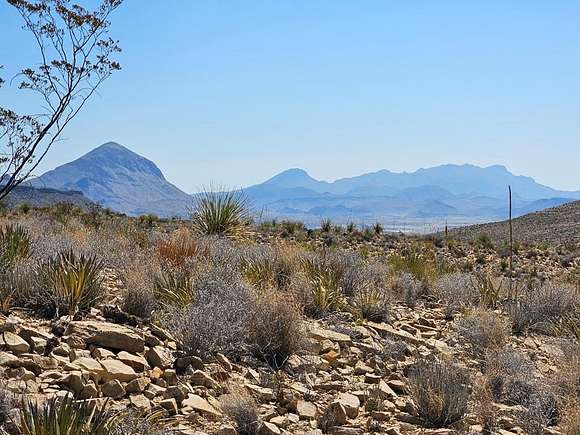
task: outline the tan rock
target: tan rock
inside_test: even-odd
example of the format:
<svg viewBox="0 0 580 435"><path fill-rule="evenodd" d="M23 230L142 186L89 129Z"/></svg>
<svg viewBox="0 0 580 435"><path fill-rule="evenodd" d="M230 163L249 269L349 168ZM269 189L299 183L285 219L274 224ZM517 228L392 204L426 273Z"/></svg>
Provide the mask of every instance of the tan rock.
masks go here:
<svg viewBox="0 0 580 435"><path fill-rule="evenodd" d="M145 357L151 367L157 367L163 369L168 368L172 366L174 361L170 351L160 346L156 346L146 350Z"/></svg>
<svg viewBox="0 0 580 435"><path fill-rule="evenodd" d="M300 419L315 419L317 414L317 410L316 405L310 402L302 400L298 400L296 403L296 411Z"/></svg>
<svg viewBox="0 0 580 435"><path fill-rule="evenodd" d="M199 396L195 394L189 394L187 398L182 403L183 407L188 407L199 413L204 414L209 416L218 417L222 414L206 400Z"/></svg>
<svg viewBox="0 0 580 435"><path fill-rule="evenodd" d="M103 378L106 380L111 380L115 379L122 382L129 382L138 377L137 373L133 369L133 368L120 361L116 360L104 360L100 362L104 370Z"/></svg>
<svg viewBox="0 0 580 435"><path fill-rule="evenodd" d="M24 339L17 335L11 332L7 331L2 335L7 349L16 354L19 354L29 352L30 346Z"/></svg>
<svg viewBox="0 0 580 435"><path fill-rule="evenodd" d="M132 367L135 371L140 372L151 369L146 359L142 356L133 354L125 351L122 351L117 354L117 358L124 363Z"/></svg>
<svg viewBox="0 0 580 435"><path fill-rule="evenodd" d="M174 415L178 413L178 408L176 400L173 398L168 398L170 399L165 399L160 402L159 405L166 410L167 410L170 415Z"/></svg>
<svg viewBox="0 0 580 435"><path fill-rule="evenodd" d="M269 422L263 422L259 430L259 435L280 435L281 433L280 429L274 424Z"/></svg>
<svg viewBox="0 0 580 435"><path fill-rule="evenodd" d="M150 383L151 382L149 378L141 377L138 378L133 380L128 383L125 387L126 392L131 394L132 393L140 393L144 391L145 389Z"/></svg>
<svg viewBox="0 0 580 435"><path fill-rule="evenodd" d="M338 343L349 343L352 341L350 336L338 332L317 327L310 327L310 333L311 337L315 339L320 341L327 340Z"/></svg>
<svg viewBox="0 0 580 435"><path fill-rule="evenodd" d="M142 335L125 326L107 322L95 321L76 321L70 323L65 333L68 336L76 336L81 338L85 343L112 349L124 350L130 352L144 352L144 340Z"/></svg>
<svg viewBox="0 0 580 435"><path fill-rule="evenodd" d="M345 393L341 393L338 397L338 401L343 405L349 418L353 419L357 417L359 412L360 402L359 398L353 394Z"/></svg>
<svg viewBox="0 0 580 435"><path fill-rule="evenodd" d="M119 399L125 396L126 392L124 388L120 382L116 379L104 383L101 387L101 391L105 397L109 397L115 399Z"/></svg>
<svg viewBox="0 0 580 435"><path fill-rule="evenodd" d="M151 409L151 404L149 400L143 395L133 395L135 396L130 396L129 400L132 405L141 410L146 410L144 411Z"/></svg>

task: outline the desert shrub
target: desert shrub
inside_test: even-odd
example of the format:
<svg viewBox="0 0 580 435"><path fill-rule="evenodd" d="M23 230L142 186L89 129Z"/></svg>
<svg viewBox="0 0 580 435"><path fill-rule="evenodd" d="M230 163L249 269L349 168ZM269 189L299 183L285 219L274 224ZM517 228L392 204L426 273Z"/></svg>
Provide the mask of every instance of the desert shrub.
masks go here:
<svg viewBox="0 0 580 435"><path fill-rule="evenodd" d="M10 224L0 228L0 267L10 268L20 261L30 257L32 249L32 241L26 229L20 225L14 225Z"/></svg>
<svg viewBox="0 0 580 435"><path fill-rule="evenodd" d="M69 396L62 399L56 398L50 399L41 404L37 401L31 401L23 405L20 412L20 419L17 424L20 433L24 435L39 435L72 434L82 435L97 434L107 434L112 414L106 413L104 405L100 407L86 401L75 401Z"/></svg>
<svg viewBox="0 0 580 435"><path fill-rule="evenodd" d="M376 322L384 322L388 321L389 317L390 304L389 303L389 296L387 292L384 288L379 288L371 286L366 286L357 291L351 300L351 304L355 314L360 319L364 319Z"/></svg>
<svg viewBox="0 0 580 435"><path fill-rule="evenodd" d="M220 397L221 408L226 416L228 416L235 423L237 431L241 435L258 435L260 431L261 423L258 411L258 407L256 401L248 394L244 392L238 391L237 392L226 394Z"/></svg>
<svg viewBox="0 0 580 435"><path fill-rule="evenodd" d="M4 385L0 385L0 429L3 424L9 421L10 416L10 412L15 408L16 402L13 393L6 389Z"/></svg>
<svg viewBox="0 0 580 435"><path fill-rule="evenodd" d="M580 403L564 410L562 420L560 425L562 434L576 435L580 435Z"/></svg>
<svg viewBox="0 0 580 435"><path fill-rule="evenodd" d="M409 375L409 391L417 410L418 415L426 427L446 427L463 418L467 410L467 403L469 395L470 379L467 370L455 365L439 360L421 361L411 368Z"/></svg>
<svg viewBox="0 0 580 435"><path fill-rule="evenodd" d="M356 225L355 223L351 221L352 222L348 222L346 226L346 231L348 234L352 234L356 229Z"/></svg>
<svg viewBox="0 0 580 435"><path fill-rule="evenodd" d="M404 360L408 352L408 347L406 343L402 341L398 341L387 338L383 340L383 345L382 349L380 353L381 358L390 362L395 361L399 361Z"/></svg>
<svg viewBox="0 0 580 435"><path fill-rule="evenodd" d="M262 245L244 249L240 266L244 278L251 284L258 289L275 288L281 290L286 289L289 284L292 275L297 267L295 263L294 255L291 251L276 247L271 247Z"/></svg>
<svg viewBox="0 0 580 435"><path fill-rule="evenodd" d="M483 310L477 310L466 315L460 322L457 329L459 334L469 343L475 355L479 357L483 356L487 350L500 349L505 345L507 337L509 334L509 325L507 320L499 316L495 313Z"/></svg>
<svg viewBox="0 0 580 435"><path fill-rule="evenodd" d="M209 359L213 354L220 352L234 357L244 352L244 344L247 332L249 316L251 312L251 291L240 279L239 274L224 265L209 264L203 269L196 272L195 277L192 281L192 293L196 296L188 306L167 306L162 322L183 344L186 351L190 354Z"/></svg>
<svg viewBox="0 0 580 435"><path fill-rule="evenodd" d="M36 272L33 287L29 293L25 295L25 305L34 309L42 315L49 316L74 315L78 312L85 313L104 298L104 289L101 274L103 267L101 261L94 256L77 255L74 251L62 252L56 256L40 263Z"/></svg>
<svg viewBox="0 0 580 435"><path fill-rule="evenodd" d="M376 222L373 226L372 228L374 233L377 235L379 235L383 233L384 229L383 225L380 222Z"/></svg>
<svg viewBox="0 0 580 435"><path fill-rule="evenodd" d="M277 369L283 366L288 358L302 347L302 342L304 333L301 312L300 308L288 295L273 291L265 291L255 296L249 323L249 329L247 337L247 342L254 354L263 359L272 367Z"/></svg>
<svg viewBox="0 0 580 435"><path fill-rule="evenodd" d="M302 231L303 231L307 230L303 222L295 221L285 220L281 222L280 226L282 230L282 235L290 236Z"/></svg>
<svg viewBox="0 0 580 435"><path fill-rule="evenodd" d="M149 256L143 257L139 256L136 260L132 262L126 270L124 270L121 277L125 287L122 296L122 303L121 308L126 312L144 319L149 320L158 303L155 294L155 278L160 271L159 266L153 256Z"/></svg>
<svg viewBox="0 0 580 435"><path fill-rule="evenodd" d="M488 308L495 309L500 301L501 291L504 281L501 279L494 278L486 273L478 273L472 276L475 278L472 281L474 288L479 292L481 305Z"/></svg>
<svg viewBox="0 0 580 435"><path fill-rule="evenodd" d="M141 411L134 409L128 409L119 413L113 414L107 425L106 435L166 435L175 434L175 431L170 428L164 420L162 411Z"/></svg>
<svg viewBox="0 0 580 435"><path fill-rule="evenodd" d="M392 288L393 292L403 299L406 305L412 308L416 306L418 300L424 293L424 289L422 283L409 273L401 272L395 279L392 284Z"/></svg>
<svg viewBox="0 0 580 435"><path fill-rule="evenodd" d="M485 233L481 233L477 238L475 242L477 246L483 249L487 249L490 250L494 249L494 246L492 241L489 235Z"/></svg>
<svg viewBox="0 0 580 435"><path fill-rule="evenodd" d="M421 254L418 248L415 247L401 254L394 254L389 257L388 262L394 272L411 274L414 278L422 283L426 286L436 278L437 274L436 264L430 253Z"/></svg>
<svg viewBox="0 0 580 435"><path fill-rule="evenodd" d="M479 302L481 296L473 284L473 275L464 273L453 273L443 275L436 281L435 290L438 296L446 302L446 313L447 317L451 317L456 312L461 311L469 307L476 306Z"/></svg>
<svg viewBox="0 0 580 435"><path fill-rule="evenodd" d="M327 233L331 231L333 226L332 222L330 218L325 218L327 219L323 219L320 224L321 231Z"/></svg>
<svg viewBox="0 0 580 435"><path fill-rule="evenodd" d="M549 332L553 325L558 322L567 315L576 311L578 303L578 299L573 289L563 284L546 283L538 286L530 286L526 287L521 291L518 299L512 306L510 310L510 314L512 321L512 328L515 333L520 334L530 329L542 332Z"/></svg>
<svg viewBox="0 0 580 435"><path fill-rule="evenodd" d="M157 244L157 252L161 260L165 262L172 267L183 267L188 260L195 257L200 254L200 247L199 245L189 230L185 228L180 228L172 234L170 238L162 240Z"/></svg>
<svg viewBox="0 0 580 435"><path fill-rule="evenodd" d="M205 191L195 196L191 219L194 232L200 235L213 235L230 237L235 238L245 237L251 232L248 224L250 217L246 196L240 191L225 191Z"/></svg>

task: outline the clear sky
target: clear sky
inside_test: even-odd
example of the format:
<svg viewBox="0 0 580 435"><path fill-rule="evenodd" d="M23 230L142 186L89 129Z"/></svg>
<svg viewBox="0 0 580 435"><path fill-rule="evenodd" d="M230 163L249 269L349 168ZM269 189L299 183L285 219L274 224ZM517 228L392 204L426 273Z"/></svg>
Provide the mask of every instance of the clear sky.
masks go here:
<svg viewBox="0 0 580 435"><path fill-rule="evenodd" d="M323 0L216 1L212 0L129 0L114 14L111 32L125 50L118 56L124 69L111 77L65 133L67 140L58 144L43 164L42 171L68 161L105 142L114 140L155 161L170 180L189 193L213 182L232 187L257 183L286 168L301 167L317 178L329 180L384 168L399 171L445 163L504 164L515 173L533 176L538 181L560 189L580 189L580 1L576 0L383 0L379 1ZM6 65L4 76L37 61L31 37L20 29L20 18L5 2L0 2L0 64ZM0 89L0 105L26 108L10 89Z"/></svg>

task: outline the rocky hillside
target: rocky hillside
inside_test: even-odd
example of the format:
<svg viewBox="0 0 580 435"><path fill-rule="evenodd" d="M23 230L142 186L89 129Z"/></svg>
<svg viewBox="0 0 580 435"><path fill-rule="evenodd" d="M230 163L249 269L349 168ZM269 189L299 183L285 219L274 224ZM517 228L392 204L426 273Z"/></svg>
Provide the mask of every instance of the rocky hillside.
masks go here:
<svg viewBox="0 0 580 435"><path fill-rule="evenodd" d="M87 208L96 204L90 200L80 191L68 190L60 190L48 188L37 188L25 185L21 185L13 189L7 197L3 201L4 205L9 208L14 208L26 203L29 207L50 207L60 203L66 203L71 204L76 207Z"/></svg>
<svg viewBox="0 0 580 435"><path fill-rule="evenodd" d="M190 196L166 180L159 168L151 161L114 142L110 142L102 145L76 160L56 168L31 181L34 187L47 187L56 189L81 191L88 198L106 208L130 215L155 214L161 217L184 216L191 201Z"/></svg>
<svg viewBox="0 0 580 435"><path fill-rule="evenodd" d="M580 242L580 200L567 204L532 213L513 219L513 228L514 240L531 244L564 244L569 243L574 244ZM482 234L486 234L496 243L506 242L509 238L509 225L508 221L474 225L450 230L451 237L462 240L473 240Z"/></svg>

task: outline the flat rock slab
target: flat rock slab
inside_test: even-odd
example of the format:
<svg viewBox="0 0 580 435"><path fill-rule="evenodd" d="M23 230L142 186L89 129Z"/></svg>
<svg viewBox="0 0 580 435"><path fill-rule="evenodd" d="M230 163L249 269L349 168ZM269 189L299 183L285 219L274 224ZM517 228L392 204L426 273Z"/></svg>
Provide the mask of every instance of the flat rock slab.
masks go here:
<svg viewBox="0 0 580 435"><path fill-rule="evenodd" d="M145 343L143 337L132 329L124 326L106 322L94 321L78 321L70 323L65 335L81 337L85 343L112 349L123 350L134 353L143 352Z"/></svg>

